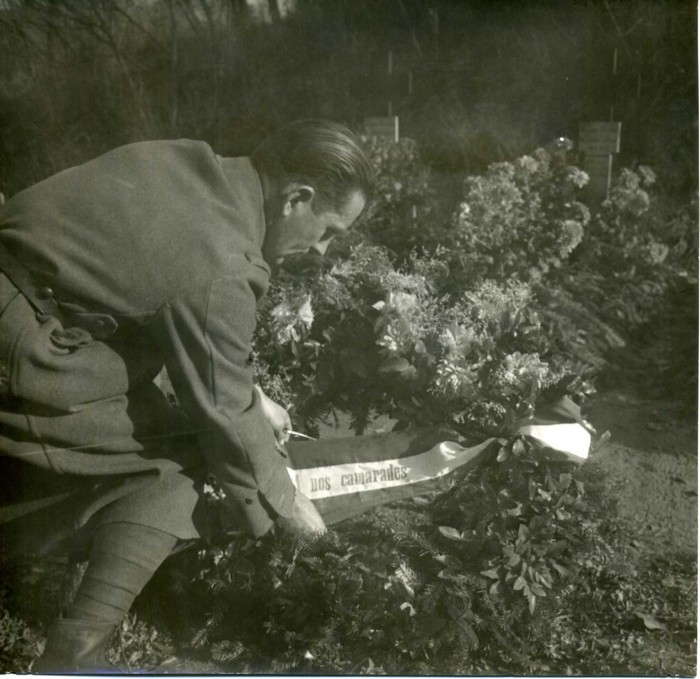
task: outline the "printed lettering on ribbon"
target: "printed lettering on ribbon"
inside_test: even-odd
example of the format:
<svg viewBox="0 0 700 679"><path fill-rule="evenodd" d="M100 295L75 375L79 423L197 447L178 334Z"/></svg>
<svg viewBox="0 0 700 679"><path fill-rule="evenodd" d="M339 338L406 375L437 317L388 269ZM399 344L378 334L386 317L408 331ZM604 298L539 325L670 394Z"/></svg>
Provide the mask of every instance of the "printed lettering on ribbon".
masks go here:
<svg viewBox="0 0 700 679"><path fill-rule="evenodd" d="M470 462L489 446L494 439L489 439L474 447L465 448L453 441L443 441L422 454L399 458L375 461L354 462L301 469L288 469L290 475L297 488L308 497L313 500L360 492L384 489L437 479Z"/></svg>

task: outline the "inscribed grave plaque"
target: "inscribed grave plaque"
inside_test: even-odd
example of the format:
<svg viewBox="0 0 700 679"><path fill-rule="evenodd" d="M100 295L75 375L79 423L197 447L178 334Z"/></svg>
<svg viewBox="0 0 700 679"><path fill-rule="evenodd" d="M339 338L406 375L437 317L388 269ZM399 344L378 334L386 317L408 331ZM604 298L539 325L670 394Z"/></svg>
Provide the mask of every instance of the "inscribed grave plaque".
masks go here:
<svg viewBox="0 0 700 679"><path fill-rule="evenodd" d="M579 131L579 150L583 155L582 166L590 178L585 192L592 201L602 202L607 196L611 181L612 167L612 154L620 152L621 125L619 121L580 122Z"/></svg>
<svg viewBox="0 0 700 679"><path fill-rule="evenodd" d="M371 117L365 118L364 123L365 130L368 135L391 140L398 143L399 139L399 116L387 116L385 117Z"/></svg>
<svg viewBox="0 0 700 679"><path fill-rule="evenodd" d="M620 152L621 122L612 122L584 122L580 123L579 132L579 146L581 151L586 154L591 154L598 155L616 153Z"/></svg>

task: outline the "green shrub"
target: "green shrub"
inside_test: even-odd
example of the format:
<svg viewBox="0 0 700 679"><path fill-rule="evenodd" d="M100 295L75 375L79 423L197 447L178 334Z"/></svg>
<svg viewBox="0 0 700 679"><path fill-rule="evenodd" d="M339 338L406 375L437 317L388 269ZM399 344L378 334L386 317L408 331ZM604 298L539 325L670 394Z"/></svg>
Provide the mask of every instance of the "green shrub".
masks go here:
<svg viewBox="0 0 700 679"><path fill-rule="evenodd" d="M671 292L681 286L697 286L697 202L693 200L679 205L677 201L667 202L653 192L654 174L647 168L641 167L636 171L623 169L614 181L608 198L593 215L585 231L583 240L575 253L574 261L534 287L542 322L553 352L578 363L580 373L592 376L609 368L610 351L621 349L650 322L664 312Z"/></svg>
<svg viewBox="0 0 700 679"><path fill-rule="evenodd" d="M593 378L608 366L607 357L664 307L668 292L679 285L697 284L697 200L678 205L678 201L665 200L654 192L655 176L649 168L621 169L606 201L592 212L579 199L580 189L588 182L586 174L570 163L569 141L515 160L493 164L480 176L468 176L451 220L441 218L445 208L438 205L438 194L428 190L431 180L415 146L404 140L403 146L375 140L371 148L380 178L380 206L369 212L358 231L389 248L393 262L408 262L411 251L423 250L445 265L445 274L435 280L436 292L453 298L485 280L510 281L519 280L531 284L533 293L531 307L539 313L549 351L548 360L559 368L567 364L584 377ZM422 191L422 203L415 196Z"/></svg>
<svg viewBox="0 0 700 679"><path fill-rule="evenodd" d="M587 174L567 163L564 148L550 152L539 148L532 156L523 156L512 163L504 162L491 165L483 175L468 177L465 182L464 198L455 217L450 245L455 255L453 266L473 280L483 279L539 281L552 270L561 267L581 241L590 216L587 207L576 199L576 192L588 182Z"/></svg>
<svg viewBox="0 0 700 679"><path fill-rule="evenodd" d="M555 461L520 437L512 437L481 470L452 474L448 487L425 498L406 500L347 521L319 540L300 546L272 533L257 541L242 537L220 537L179 565L195 577L186 594L192 601L192 647L208 650L212 658L228 659L236 672L429 673L449 674L510 673L516 668L554 661L546 646L559 627L567 598L596 586L610 548L599 528L602 511L587 503L580 471L570 463ZM214 508L220 507L220 499L212 498Z"/></svg>
<svg viewBox="0 0 700 679"><path fill-rule="evenodd" d="M422 161L416 142L411 139L401 139L399 143L373 137L362 137L362 143L375 171L376 179L376 192L375 196L354 227L355 235L354 242L369 242L386 248L394 260L405 261L413 250L431 249L436 240L440 242L444 237L440 224L436 217L438 206L435 193L430 185L430 170Z"/></svg>
<svg viewBox="0 0 700 679"><path fill-rule="evenodd" d="M38 656L41 646L40 635L25 622L5 609L0 614L0 665L4 672L11 672L19 674L28 672L32 660Z"/></svg>
<svg viewBox="0 0 700 679"><path fill-rule="evenodd" d="M679 208L666 205L653 192L655 177L651 169L641 166L635 171L624 169L620 172L600 210L590 222L583 245L579 268L599 274L598 290L588 289L585 296L599 309L601 317L621 328L638 326L648 321L664 305L664 296L674 281L692 274L698 265L687 257L690 243L696 242L697 228L697 216L691 217L692 204Z"/></svg>
<svg viewBox="0 0 700 679"><path fill-rule="evenodd" d="M263 386L281 393L280 384L288 384L285 401L293 400L295 418L310 428L332 409L351 413L357 432L363 431L372 413L390 415L405 427L446 423L459 428L490 433L506 432L516 419L532 412L539 394L566 376L566 367L552 368L544 358L547 348L536 311L531 308L531 292L526 284L484 281L451 297L439 294L448 270L439 257L412 257L403 269L394 269L385 251L375 246L354 246L347 259L338 261L331 270L312 280L278 283L262 313L256 347Z"/></svg>

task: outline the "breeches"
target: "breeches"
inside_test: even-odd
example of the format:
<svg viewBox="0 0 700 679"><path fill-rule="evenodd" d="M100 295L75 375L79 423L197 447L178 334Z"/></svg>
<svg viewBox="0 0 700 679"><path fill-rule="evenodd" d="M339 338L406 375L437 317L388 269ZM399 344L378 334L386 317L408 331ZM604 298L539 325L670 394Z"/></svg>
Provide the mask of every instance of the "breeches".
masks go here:
<svg viewBox="0 0 700 679"><path fill-rule="evenodd" d="M185 538L197 537L202 530L199 488L204 472L202 458L183 412L173 408L153 380L163 362L149 343L98 341L81 328L65 328L56 318L38 315L10 281L0 272L0 472L2 476L2 506L50 495L68 484L74 490L78 487L82 502L75 504L73 522L77 528L91 519L104 522L125 521L146 525ZM11 483L12 475L27 479L27 483Z"/></svg>

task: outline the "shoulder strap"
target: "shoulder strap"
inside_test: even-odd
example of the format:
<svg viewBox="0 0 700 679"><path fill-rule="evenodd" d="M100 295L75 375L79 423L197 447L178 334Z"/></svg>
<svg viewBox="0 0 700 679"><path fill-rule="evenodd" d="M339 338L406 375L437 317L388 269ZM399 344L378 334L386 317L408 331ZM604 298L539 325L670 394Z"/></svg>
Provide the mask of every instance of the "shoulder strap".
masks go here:
<svg viewBox="0 0 700 679"><path fill-rule="evenodd" d="M37 312L61 319L61 313L54 299L53 290L49 287L37 286L31 274L26 268L9 250L0 239L0 271L6 275Z"/></svg>

